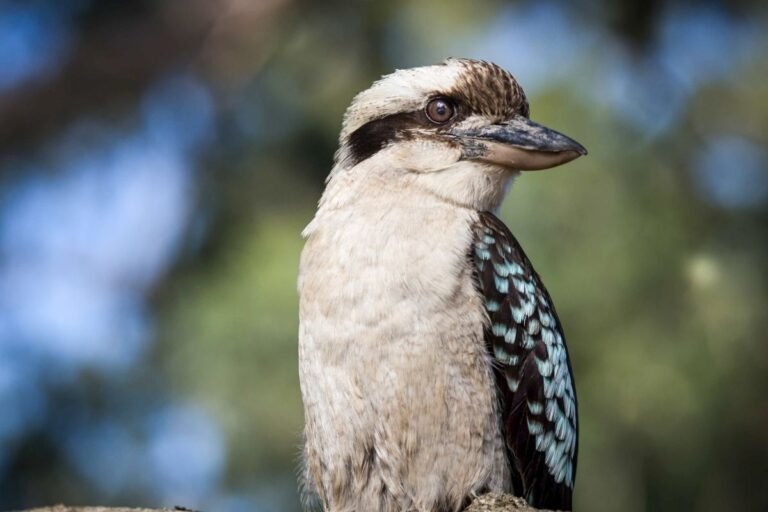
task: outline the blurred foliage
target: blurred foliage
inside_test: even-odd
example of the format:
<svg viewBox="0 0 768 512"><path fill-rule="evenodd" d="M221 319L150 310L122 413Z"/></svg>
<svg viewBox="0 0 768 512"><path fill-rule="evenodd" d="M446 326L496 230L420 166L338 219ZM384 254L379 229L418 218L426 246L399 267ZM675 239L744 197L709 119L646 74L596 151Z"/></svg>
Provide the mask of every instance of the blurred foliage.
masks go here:
<svg viewBox="0 0 768 512"><path fill-rule="evenodd" d="M505 2L225 0L156 1L38 0L0 3L0 168L0 403L7 413L0 423L0 510L58 502L188 506L215 511L296 510L295 472L302 421L296 358L297 306L295 279L303 226L309 221L331 164L342 113L355 93L394 68L437 62L450 55L493 59L513 72L527 90L534 119L575 137L591 154L562 169L519 177L501 212L546 281L566 329L580 398L581 437L575 507L588 511L768 510L768 492L761 482L768 473L768 314L768 86L768 12L762 2Z"/></svg>

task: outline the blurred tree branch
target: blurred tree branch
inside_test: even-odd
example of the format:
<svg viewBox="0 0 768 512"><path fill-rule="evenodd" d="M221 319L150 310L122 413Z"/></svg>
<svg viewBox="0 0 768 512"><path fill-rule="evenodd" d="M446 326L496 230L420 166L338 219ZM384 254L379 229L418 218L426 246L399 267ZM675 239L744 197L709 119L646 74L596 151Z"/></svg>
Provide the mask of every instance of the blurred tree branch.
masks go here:
<svg viewBox="0 0 768 512"><path fill-rule="evenodd" d="M59 504L51 507L46 507L17 512L175 512L184 511L195 512L188 509L183 508L165 509L130 508L94 507L72 507Z"/></svg>
<svg viewBox="0 0 768 512"><path fill-rule="evenodd" d="M520 512L547 512L542 510L531 507L521 498L508 495L488 494L477 497L464 512L511 512L515 511Z"/></svg>
<svg viewBox="0 0 768 512"><path fill-rule="evenodd" d="M153 80L170 70L197 68L215 82L219 80L214 75L235 73L232 69L217 64L216 59L243 59L242 53L254 57L254 45L262 46L271 21L290 0L274 0L251 3L238 0L191 0L179 7L170 2L158 2L135 13L122 11L118 8L100 15L99 23L82 22L75 30L77 43L60 69L52 76L40 77L0 95L0 154L12 150L16 151L32 148L75 118L97 113L111 113L132 104Z"/></svg>
<svg viewBox="0 0 768 512"><path fill-rule="evenodd" d="M471 503L469 507L465 509L465 512L546 512L528 506L524 500L520 498L507 495L488 494L479 497ZM52 507L39 508L20 512L176 512L190 510L185 508L163 509L117 508L103 507L70 507L62 505L57 505Z"/></svg>
<svg viewBox="0 0 768 512"><path fill-rule="evenodd" d="M116 20L104 26L100 26L81 34L79 43L68 61L54 78L41 80L13 90L0 99L0 152L33 145L71 119L92 112L129 103L138 96L150 80L176 62L190 58L203 39L205 28L204 23L170 25L157 19L140 18L129 22Z"/></svg>

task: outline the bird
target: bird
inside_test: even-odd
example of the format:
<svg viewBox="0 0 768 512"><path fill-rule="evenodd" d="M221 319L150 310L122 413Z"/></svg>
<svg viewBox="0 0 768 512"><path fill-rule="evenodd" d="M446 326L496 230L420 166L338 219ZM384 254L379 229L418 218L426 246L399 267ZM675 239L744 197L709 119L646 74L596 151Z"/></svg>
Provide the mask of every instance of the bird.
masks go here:
<svg viewBox="0 0 768 512"><path fill-rule="evenodd" d="M299 264L299 378L305 417L300 478L305 509L332 512L458 512L477 496L489 492L515 494L537 508L571 510L577 461L578 423L575 385L563 331L551 298L518 241L495 213L515 178L523 172L561 165L587 153L583 146L567 136L530 120L528 100L511 73L491 62L453 57L439 64L393 71L356 95L343 117L338 149L315 214L302 233L305 240Z"/></svg>

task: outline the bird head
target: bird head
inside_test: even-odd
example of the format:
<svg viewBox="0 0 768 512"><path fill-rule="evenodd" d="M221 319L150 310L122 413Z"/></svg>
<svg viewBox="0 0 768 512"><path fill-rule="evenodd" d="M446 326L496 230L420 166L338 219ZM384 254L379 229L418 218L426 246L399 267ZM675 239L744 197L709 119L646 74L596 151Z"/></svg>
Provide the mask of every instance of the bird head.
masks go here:
<svg viewBox="0 0 768 512"><path fill-rule="evenodd" d="M562 164L587 153L585 148L569 137L529 120L529 105L522 89L512 75L495 64L469 59L450 59L439 65L400 70L384 77L356 96L345 114L334 173L355 169L362 173L373 173L382 179L405 179L448 200L477 209L495 208L502 198L508 182L521 171L544 169Z"/></svg>

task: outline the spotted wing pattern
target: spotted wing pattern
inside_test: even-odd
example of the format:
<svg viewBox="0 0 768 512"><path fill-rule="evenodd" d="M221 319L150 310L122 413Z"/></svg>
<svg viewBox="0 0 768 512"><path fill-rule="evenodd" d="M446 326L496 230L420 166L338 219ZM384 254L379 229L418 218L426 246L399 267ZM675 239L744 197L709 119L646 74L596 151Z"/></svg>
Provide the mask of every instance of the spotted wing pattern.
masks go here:
<svg viewBox="0 0 768 512"><path fill-rule="evenodd" d="M549 295L518 242L504 224L490 212L483 212L475 225L472 258L475 266L478 286L485 299L485 306L490 319L485 338L492 360L503 415L502 422L512 469L515 492L537 508L570 510L577 460L577 402L570 364L560 323Z"/></svg>

